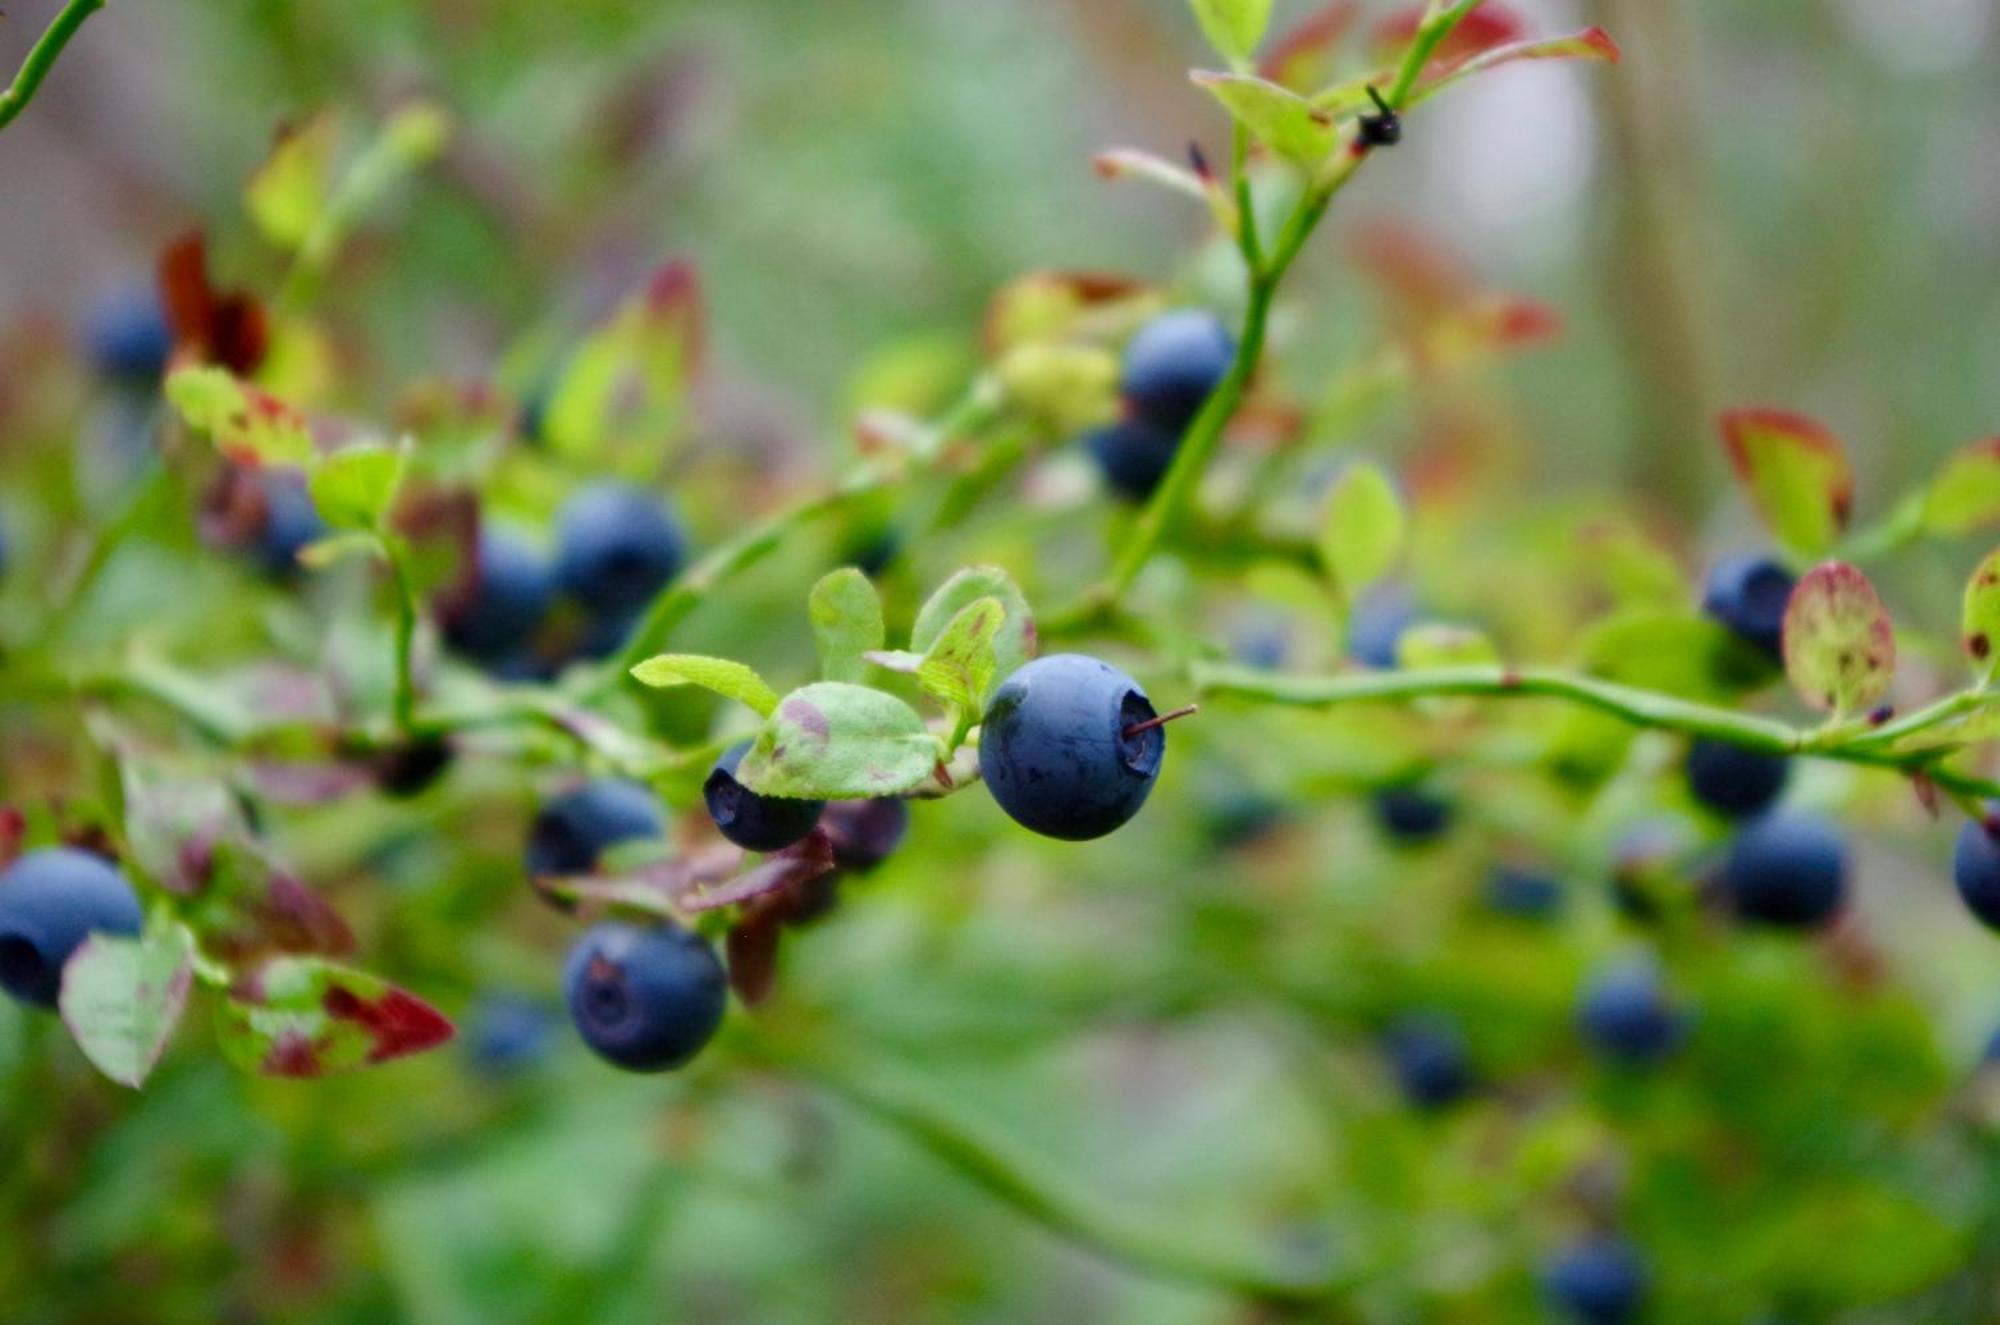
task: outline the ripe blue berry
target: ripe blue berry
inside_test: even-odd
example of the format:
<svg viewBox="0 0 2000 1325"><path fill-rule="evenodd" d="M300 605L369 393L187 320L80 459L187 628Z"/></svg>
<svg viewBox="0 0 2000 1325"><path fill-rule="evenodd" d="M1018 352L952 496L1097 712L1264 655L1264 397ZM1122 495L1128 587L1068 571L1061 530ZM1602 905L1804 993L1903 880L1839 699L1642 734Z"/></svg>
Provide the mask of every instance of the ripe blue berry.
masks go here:
<svg viewBox="0 0 2000 1325"><path fill-rule="evenodd" d="M1386 1038L1386 1048L1391 1066L1402 1092L1412 1105L1427 1109L1440 1109L1463 1099L1473 1088L1473 1074L1464 1040L1452 1025L1431 1017L1408 1017L1393 1025Z"/></svg>
<svg viewBox="0 0 2000 1325"><path fill-rule="evenodd" d="M535 816L525 856L528 872L536 876L560 876L586 873L594 868L601 853L615 843L663 835L664 823L655 795L641 784L618 779L596 779L549 801Z"/></svg>
<svg viewBox="0 0 2000 1325"><path fill-rule="evenodd" d="M106 377L141 384L155 384L163 374L173 348L172 333L157 294L147 286L137 285L105 292L88 310L84 332L85 349L96 371Z"/></svg>
<svg viewBox="0 0 2000 1325"><path fill-rule="evenodd" d="M141 932L143 915L136 893L120 870L96 855L70 848L49 848L25 854L0 874L0 987L20 1001L52 1009L57 1004L64 964L93 932L133 937Z"/></svg>
<svg viewBox="0 0 2000 1325"><path fill-rule="evenodd" d="M822 801L760 795L741 784L734 775L751 744L746 740L730 748L718 760L704 784L703 793L707 808L719 831L731 842L750 850L765 852L781 850L805 838L816 825L826 804Z"/></svg>
<svg viewBox="0 0 2000 1325"><path fill-rule="evenodd" d="M416 737L378 753L373 761L376 785L384 794L394 798L409 798L420 794L434 784L448 769L454 757L453 746L442 736L428 735Z"/></svg>
<svg viewBox="0 0 2000 1325"><path fill-rule="evenodd" d="M1484 896L1488 908L1500 914L1522 919L1539 920L1551 917L1559 911L1563 902L1563 886L1555 879L1543 874L1508 866L1494 868L1488 878Z"/></svg>
<svg viewBox="0 0 2000 1325"><path fill-rule="evenodd" d="M1790 765L1786 757L1756 752L1727 741L1700 739L1691 742L1685 766L1690 790L1696 800L1719 815L1734 819L1750 818L1765 811L1780 797L1788 780Z"/></svg>
<svg viewBox="0 0 2000 1325"><path fill-rule="evenodd" d="M1120 390L1136 415L1176 440L1196 416L1212 391L1226 377L1235 353L1234 339L1218 318L1202 310L1177 310L1158 316L1138 331L1125 347Z"/></svg>
<svg viewBox="0 0 2000 1325"><path fill-rule="evenodd" d="M311 500L303 474L289 470L270 470L260 475L264 504L264 516L254 549L267 574L276 579L289 579L301 570L298 555L303 549L325 536L327 529Z"/></svg>
<svg viewBox="0 0 2000 1325"><path fill-rule="evenodd" d="M538 1000L518 995L501 994L484 997L471 1009L463 1042L475 1068L484 1074L496 1078L515 1077L533 1068L547 1056L556 1022L551 1009Z"/></svg>
<svg viewBox="0 0 2000 1325"><path fill-rule="evenodd" d="M909 821L908 802L900 798L875 798L835 801L827 804L820 821L828 836L837 868L853 872L866 872L881 864L897 849L907 832Z"/></svg>
<svg viewBox="0 0 2000 1325"><path fill-rule="evenodd" d="M1397 666L1397 646L1402 634L1415 619L1415 611L1408 592L1400 587L1388 586L1371 590L1361 598L1350 614L1347 625L1346 651L1352 659L1363 666L1378 669L1389 669Z"/></svg>
<svg viewBox="0 0 2000 1325"><path fill-rule="evenodd" d="M1136 416L1100 427L1086 436L1085 443L1110 489L1137 502L1149 498L1170 467L1179 446L1179 434L1165 431L1143 417Z"/></svg>
<svg viewBox="0 0 2000 1325"><path fill-rule="evenodd" d="M1608 1058L1631 1064L1649 1063L1664 1058L1680 1045L1686 1030L1686 1018L1671 1005L1657 973L1649 964L1635 963L1617 966L1601 974L1586 991L1579 1013L1579 1026L1590 1043Z"/></svg>
<svg viewBox="0 0 2000 1325"><path fill-rule="evenodd" d="M1709 616L1777 662L1782 662L1783 619L1796 579L1777 562L1762 557L1740 556L1723 559L1713 567L1705 586L1702 607Z"/></svg>
<svg viewBox="0 0 2000 1325"><path fill-rule="evenodd" d="M1618 1325L1636 1318L1646 1295L1649 1277L1636 1250L1621 1240L1604 1235L1581 1240L1552 1259L1545 1272L1545 1289L1555 1307L1585 1325Z"/></svg>
<svg viewBox="0 0 2000 1325"><path fill-rule="evenodd" d="M654 1072L670 1070L686 1063L708 1043L719 1027L725 1011L727 987L724 971L709 945L698 936L673 926L640 927L621 923L603 923L588 931L573 948L565 968L564 989L572 1020L588 1047L609 1062L628 1070Z"/></svg>
<svg viewBox="0 0 2000 1325"><path fill-rule="evenodd" d="M1385 833L1398 843L1409 845L1422 845L1435 841L1447 831L1453 818L1453 808L1449 802L1420 786L1411 785L1384 789L1376 794L1373 803L1377 821Z"/></svg>
<svg viewBox="0 0 2000 1325"><path fill-rule="evenodd" d="M1845 900L1847 888L1846 846L1831 825L1814 816L1778 811L1745 825L1731 845L1722 871L1725 885L1738 914L1747 920L1777 927L1802 928L1817 926L1835 916Z"/></svg>
<svg viewBox="0 0 2000 1325"><path fill-rule="evenodd" d="M1973 914L1987 927L2000 931L2000 843L1982 822L1973 821L1963 825L1956 841L1953 858L1954 879L1961 897Z"/></svg>
<svg viewBox="0 0 2000 1325"><path fill-rule="evenodd" d="M616 614L634 611L652 599L679 571L685 555L684 541L676 523L661 500L638 488L620 483L590 484L570 497L557 516L557 577L562 587L594 614Z"/></svg>
<svg viewBox="0 0 2000 1325"><path fill-rule="evenodd" d="M546 558L524 539L509 532L488 526L480 530L473 563L438 611L444 640L456 651L480 663L497 664L514 657L527 648L547 615L554 588L553 572Z"/></svg>
<svg viewBox="0 0 2000 1325"><path fill-rule="evenodd" d="M1156 719L1154 708L1132 677L1099 660L1073 653L1038 658L1015 671L994 693L984 714L979 749L981 773L994 799L1009 816L1032 831L1064 840L1086 840L1104 836L1130 820L1144 803L1159 772L1165 748L1165 729L1156 725L1127 734L1127 730Z"/></svg>

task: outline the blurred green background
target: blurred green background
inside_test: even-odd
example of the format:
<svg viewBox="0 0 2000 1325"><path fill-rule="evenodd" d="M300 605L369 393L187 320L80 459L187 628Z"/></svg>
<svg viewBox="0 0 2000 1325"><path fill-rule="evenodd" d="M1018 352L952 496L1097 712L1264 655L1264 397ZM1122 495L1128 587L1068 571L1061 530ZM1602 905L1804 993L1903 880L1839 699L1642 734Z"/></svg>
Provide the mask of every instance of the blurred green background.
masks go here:
<svg viewBox="0 0 2000 1325"><path fill-rule="evenodd" d="M980 1187L909 1116L939 1117L1027 1158L1104 1222L1270 1265L1340 1264L1356 1281L1333 1320L1503 1322L1547 1320L1535 1267L1581 1230L1613 1224L1646 1250L1658 1322L2000 1320L2000 1087L1977 1070L2000 1004L1992 941L1950 897L1946 839L1891 777L1802 768L1792 795L1862 829L1856 913L1832 939L1804 943L1621 915L1608 887L1634 825L1666 824L1688 887L1720 837L1678 790L1672 742L1641 740L1586 789L1512 758L1536 718L1501 718L1472 738L1464 712L1306 716L1222 705L1179 728L1159 796L1130 831L1083 847L1028 839L980 795L920 806L909 846L789 947L771 1022L825 1048L833 1065L769 1064L747 1032L672 1079L620 1077L573 1044L553 994L567 925L525 894L518 848L535 799L561 772L473 758L413 805L364 797L273 815L273 837L360 930L365 960L464 1019L459 1045L370 1073L311 1085L239 1077L195 1017L141 1096L101 1082L47 1020L0 1007L0 1320L40 1322L1257 1322L1276 1310L1053 1234ZM1212 61L1180 0L298 0L112 0L0 144L0 512L32 567L59 563L63 530L98 510L90 438L114 423L68 349L93 297L146 275L166 239L201 224L225 283L271 288L283 270L243 219L242 189L281 126L328 108L357 133L419 94L455 117L452 147L365 225L315 310L334 347L329 410L386 419L418 378L491 382L517 395L664 256L699 264L714 346L678 499L702 548L831 473L884 381L962 377L993 291L1039 267L1117 270L1229 307L1233 281L1196 208L1090 170L1103 146L1226 151L1226 126L1184 70ZM1527 651L1563 653L1594 582L1574 539L1612 511L1693 568L1758 536L1726 481L1710 418L1724 403L1782 403L1828 420L1856 455L1864 521L2000 417L2000 18L1990 0L1523 0L1537 30L1604 22L1627 49L1619 70L1509 70L1413 121L1410 142L1343 196L1281 312L1270 374L1292 399L1318 401L1399 317L1379 236L1417 237L1484 287L1541 300L1567 324L1555 343L1379 409L1323 450L1382 458L1440 506L1410 574L1429 604ZM136 633L191 660L291 651L338 602L289 601L166 536L118 565L68 628L80 652ZM1059 453L960 534L914 550L889 583L903 617L954 566L998 559L1042 597L1101 554L1101 520L1057 498L1080 466ZM1644 1075L1593 1063L1572 1030L1577 989L1604 960L1652 947L1697 1017L1689 1052ZM798 677L806 587L838 547L792 549L696 616L684 643ZM1381 1029L1411 1010L1452 1017L1491 1091L1437 1115L1405 1104L1381 1055ZM84 796L75 716L0 697L0 802ZM1324 663L1326 639L1268 579L1203 590L1168 578L1219 647L1279 619L1290 664ZM1926 635L1948 639L1971 548L1926 545L1881 568L1923 683ZM1384 841L1360 793L1403 769L1436 765L1463 813L1447 842L1415 852ZM1559 919L1529 924L1481 905L1496 860L1546 867L1566 885ZM551 1020L544 1048L503 1069L468 1048L501 998ZM57 4L15 0L0 27L0 67L12 68ZM1476 483L1437 477L1439 447L1470 432ZM679 736L707 730L712 705L652 715ZM826 1075L919 1103L858 1108ZM28 610L38 586L17 570L0 589L0 610ZM1276 825L1236 840L1246 792Z"/></svg>

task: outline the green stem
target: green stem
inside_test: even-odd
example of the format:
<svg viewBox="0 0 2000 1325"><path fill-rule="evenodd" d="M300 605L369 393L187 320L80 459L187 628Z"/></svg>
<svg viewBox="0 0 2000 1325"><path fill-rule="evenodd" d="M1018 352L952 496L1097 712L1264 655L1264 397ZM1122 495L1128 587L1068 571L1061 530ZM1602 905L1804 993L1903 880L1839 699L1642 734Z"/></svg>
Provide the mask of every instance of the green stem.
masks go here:
<svg viewBox="0 0 2000 1325"><path fill-rule="evenodd" d="M0 96L0 128L4 128L24 110L39 88L64 48L89 16L103 7L105 0L69 0L26 56L13 82Z"/></svg>
<svg viewBox="0 0 2000 1325"><path fill-rule="evenodd" d="M1351 1280L1335 1274L1299 1275L1103 1207L1054 1172L1003 1139L955 1113L920 1084L881 1062L863 1063L816 1038L810 1048L789 1042L782 1046L761 1037L751 1052L808 1078L894 1130L993 1196L1064 1240L1090 1248L1134 1270L1275 1305L1314 1307L1314 1319L1340 1323L1356 1319L1343 1300Z"/></svg>
<svg viewBox="0 0 2000 1325"><path fill-rule="evenodd" d="M414 673L414 656L418 609L413 582L407 564L407 548L395 535L383 535L382 546L390 571L395 597L396 616L394 645L395 657L395 685L393 703L393 721L398 731L406 736L412 733L416 725L416 691Z"/></svg>

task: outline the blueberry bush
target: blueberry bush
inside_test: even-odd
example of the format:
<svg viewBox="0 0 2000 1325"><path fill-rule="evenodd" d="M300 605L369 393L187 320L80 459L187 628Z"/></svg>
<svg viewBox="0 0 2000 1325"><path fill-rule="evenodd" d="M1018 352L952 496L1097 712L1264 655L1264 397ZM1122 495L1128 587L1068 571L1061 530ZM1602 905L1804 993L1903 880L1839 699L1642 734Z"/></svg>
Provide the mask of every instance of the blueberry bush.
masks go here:
<svg viewBox="0 0 2000 1325"><path fill-rule="evenodd" d="M604 189L656 158L679 81L637 55L617 95L580 100L577 52L518 14L214 15L216 50L306 101L256 163L66 326L0 326L0 990L0 1206L18 1235L0 1254L10 1320L266 1320L1983 1321L2000 1295L2000 1161L1975 958L2000 919L2000 551L2000 441L1884 467L1797 409L1738 404L1665 444L1726 463L1740 517L1724 538L1698 521L1691 454L1621 487L1558 474L1493 384L1563 329L1548 302L1491 291L1418 233L1427 198L1406 188L1397 225L1343 229L1350 189L1436 133L1459 97L1506 116L1518 65L1574 65L1592 84L1660 74L1595 25L1568 30L1483 0L1376 6L1197 0L1174 10L1209 126L1183 151L1105 149L1093 164L1150 215L1178 208L1193 237L1179 264L1143 276L1043 263L993 275L977 325L819 349L843 360L839 442L790 447L740 398L745 365L817 323L781 278L746 320L702 255L621 257L559 309L509 264L590 225ZM68 0L32 38L0 106L1 154L119 11ZM819 260L808 239L757 247L812 196L711 227L767 269ZM1386 296L1375 318L1299 283L1315 249ZM466 39L406 88L394 53L433 18ZM651 21L612 4L573 16L611 51ZM480 354L440 350L439 300L488 324ZM539 154L539 196L498 163L512 132ZM883 132L932 161L949 114Z"/></svg>

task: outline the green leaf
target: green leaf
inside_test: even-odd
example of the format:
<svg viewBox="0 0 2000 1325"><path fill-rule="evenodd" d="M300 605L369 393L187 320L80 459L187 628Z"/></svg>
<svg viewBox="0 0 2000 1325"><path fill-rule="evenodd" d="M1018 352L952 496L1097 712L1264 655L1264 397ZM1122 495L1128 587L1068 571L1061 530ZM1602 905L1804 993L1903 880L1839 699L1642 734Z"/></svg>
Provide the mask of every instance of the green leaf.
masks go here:
<svg viewBox="0 0 2000 1325"><path fill-rule="evenodd" d="M1584 635L1579 651L1581 666L1593 676L1644 689L1655 690L1690 699L1728 702L1745 690L1775 679L1775 670L1765 656L1712 619L1677 609L1634 608L1615 613L1594 623Z"/></svg>
<svg viewBox="0 0 2000 1325"><path fill-rule="evenodd" d="M1231 63L1240 66L1250 61L1269 24L1273 0L1190 0L1193 11L1209 43Z"/></svg>
<svg viewBox="0 0 2000 1325"><path fill-rule="evenodd" d="M1484 633L1469 627L1440 623L1420 623L1407 628L1397 639L1396 656L1399 667L1407 669L1489 664L1500 661L1498 650Z"/></svg>
<svg viewBox="0 0 2000 1325"><path fill-rule="evenodd" d="M1317 545L1320 559L1350 603L1395 566L1402 552L1406 528L1405 512L1391 480L1381 468L1365 461L1351 465L1335 484L1328 497Z"/></svg>
<svg viewBox="0 0 2000 1325"><path fill-rule="evenodd" d="M883 647L887 635L879 593L863 572L851 566L824 575L814 586L809 597L809 614L824 679L858 683L866 673L865 654Z"/></svg>
<svg viewBox="0 0 2000 1325"><path fill-rule="evenodd" d="M1897 658L1890 617L1866 576L1856 566L1831 561L1809 571L1795 588L1785 615L1783 637L1786 674L1803 701L1813 708L1838 714L1858 713L1876 704L1888 690Z"/></svg>
<svg viewBox="0 0 2000 1325"><path fill-rule="evenodd" d="M409 446L407 441L394 446L372 442L348 446L319 458L309 471L308 484L313 504L327 524L337 529L370 530L379 529L395 498L406 468Z"/></svg>
<svg viewBox="0 0 2000 1325"><path fill-rule="evenodd" d="M1817 422L1790 412L1765 409L1745 409L1728 412L1720 420L1725 444L1734 467L1771 532L1783 546L1805 557L1828 552L1848 523L1853 501L1853 476L1845 450L1839 439Z"/></svg>
<svg viewBox="0 0 2000 1325"><path fill-rule="evenodd" d="M241 382L223 368L194 366L176 369L165 382L165 396L192 429L208 434L219 451L238 463L257 465L303 465L312 458L313 446L306 419L296 408L260 389Z"/></svg>
<svg viewBox="0 0 2000 1325"><path fill-rule="evenodd" d="M1937 533L1962 534L2000 521L2000 438L1993 438L1962 449L1950 458L1928 488L1924 501L1924 526Z"/></svg>
<svg viewBox="0 0 2000 1325"><path fill-rule="evenodd" d="M290 251L300 248L327 205L330 188L330 165L338 134L332 116L322 113L284 135L247 185L245 201L251 217L268 240Z"/></svg>
<svg viewBox="0 0 2000 1325"><path fill-rule="evenodd" d="M988 596L963 607L932 646L917 670L918 683L924 690L946 704L971 711L980 710L996 678L995 639L1006 621L1006 607L998 598Z"/></svg>
<svg viewBox="0 0 2000 1325"><path fill-rule="evenodd" d="M1996 550L1982 561L1969 580L1964 591L1962 613L1962 644L1982 679L1990 682L2000 669L2000 650L1996 650L1996 644L2000 644L2000 550Z"/></svg>
<svg viewBox="0 0 2000 1325"><path fill-rule="evenodd" d="M1411 100L1414 105L1463 80L1505 65L1519 62L1567 59L1590 59L1615 64L1622 60L1622 50L1603 28L1594 26L1579 32L1506 44L1483 51L1451 68L1445 75L1423 86Z"/></svg>
<svg viewBox="0 0 2000 1325"><path fill-rule="evenodd" d="M241 1068L273 1077L311 1078L382 1063L444 1044L454 1033L453 1025L429 1004L375 976L315 957L278 957L263 964L233 987L217 1012L219 1039L224 1055Z"/></svg>
<svg viewBox="0 0 2000 1325"><path fill-rule="evenodd" d="M910 790L927 778L939 759L939 743L911 707L890 694L847 683L821 682L790 693L779 703L739 767L737 777L748 788L762 795L812 799L848 799L897 795Z"/></svg>
<svg viewBox="0 0 2000 1325"><path fill-rule="evenodd" d="M136 1090L157 1063L184 1010L193 980L195 946L193 936L184 925L174 923L150 928L138 939L94 933L70 958L63 971L59 1008L65 1024L85 1056L110 1079Z"/></svg>
<svg viewBox="0 0 2000 1325"><path fill-rule="evenodd" d="M1338 139L1337 118L1286 88L1251 75L1195 71L1193 81L1211 93L1254 138L1281 155L1303 166L1317 165L1332 152Z"/></svg>
<svg viewBox="0 0 2000 1325"><path fill-rule="evenodd" d="M669 654L653 657L631 668L633 677L649 687L666 688L681 685L696 685L745 704L767 719L779 705L779 695L756 671L739 662L706 656Z"/></svg>
<svg viewBox="0 0 2000 1325"><path fill-rule="evenodd" d="M576 460L614 463L630 468L656 468L681 431L687 416L687 392L701 355L701 299L694 268L683 262L671 262L663 266L600 327L580 344L563 370L552 393L545 426L552 448Z"/></svg>
<svg viewBox="0 0 2000 1325"><path fill-rule="evenodd" d="M998 598L1006 610L1006 619L993 641L996 679L1003 679L1036 654L1037 638L1034 620L1024 595L1005 571L992 566L963 569L944 583L921 608L912 631L911 652L927 655L964 607L984 597Z"/></svg>
<svg viewBox="0 0 2000 1325"><path fill-rule="evenodd" d="M320 570L348 557L358 555L387 555L380 536L368 531L351 531L320 539L299 550L296 558L302 566L312 570Z"/></svg>

